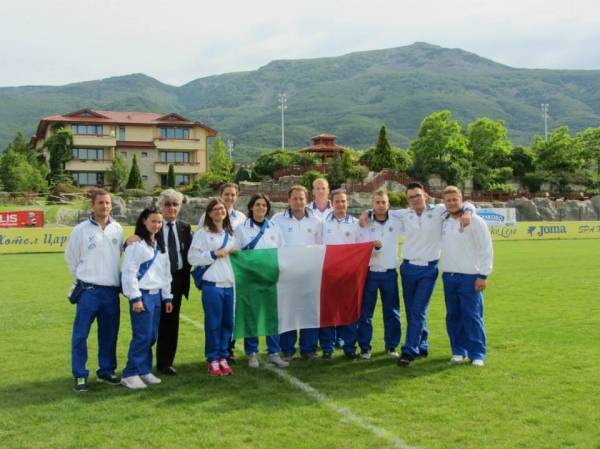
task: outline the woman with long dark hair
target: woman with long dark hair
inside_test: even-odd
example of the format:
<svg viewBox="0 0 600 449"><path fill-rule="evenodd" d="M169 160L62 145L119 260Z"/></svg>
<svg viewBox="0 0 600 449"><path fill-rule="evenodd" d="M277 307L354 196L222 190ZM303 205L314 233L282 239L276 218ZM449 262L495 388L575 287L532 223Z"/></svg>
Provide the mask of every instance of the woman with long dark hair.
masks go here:
<svg viewBox="0 0 600 449"><path fill-rule="evenodd" d="M162 226L162 216L158 208L148 207L143 210L136 222L135 234L142 239L127 247L122 268L122 280L123 292L129 299L132 330L132 338L129 348L127 364L122 374L121 384L131 389L139 389L146 388L147 384L157 384L162 381L152 374L152 347L156 341L161 311L161 301L165 302L165 311L171 313L172 306L170 262L165 250L165 246L161 230Z"/></svg>
<svg viewBox="0 0 600 449"><path fill-rule="evenodd" d="M233 286L234 278L228 255L235 250L235 240L226 206L220 199L213 199L207 206L203 226L195 232L188 255L188 260L191 265L207 268L202 277L202 299L205 319L204 323L205 339L205 354L208 364L209 375L217 377L234 373L227 361L229 350L229 344L233 331L233 317L234 309Z"/></svg>
<svg viewBox="0 0 600 449"><path fill-rule="evenodd" d="M262 193L258 193L252 196L248 204L248 218L235 229L236 244L238 249L243 250L249 250L275 248L283 246L284 239L279 227L270 222L268 218L271 208L271 204L268 196ZM289 366L289 362L284 361L280 356L281 349L279 343L279 335L266 336L266 341L268 356L267 360L276 366L282 368ZM244 339L244 351L248 358L248 367L257 369L260 365L260 360L258 356L259 342L258 337L248 337Z"/></svg>

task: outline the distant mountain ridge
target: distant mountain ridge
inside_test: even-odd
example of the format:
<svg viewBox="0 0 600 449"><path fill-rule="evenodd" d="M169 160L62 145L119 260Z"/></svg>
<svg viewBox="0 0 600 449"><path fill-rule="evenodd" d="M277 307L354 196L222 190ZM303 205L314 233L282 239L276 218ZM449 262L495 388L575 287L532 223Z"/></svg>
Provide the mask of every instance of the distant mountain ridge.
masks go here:
<svg viewBox="0 0 600 449"><path fill-rule="evenodd" d="M19 128L28 136L33 134L40 117L85 109L174 112L205 123L236 143L234 156L241 160L251 159L264 150L277 148L280 144L280 112L277 108L277 94L286 92L288 100L286 115L286 148L297 149L308 145L311 136L323 132L336 134L340 145L363 148L374 144L380 125L386 124L392 145L405 146L415 136L422 119L433 111L449 108L464 125L480 116L505 120L513 143L529 144L534 134L543 132L540 103L550 103L550 128L565 124L575 131L600 125L600 71L520 69L506 66L460 49L449 49L424 43L417 43L404 47L358 52L336 57L295 60L275 60L254 71L230 73L200 78L178 87L168 85L142 74L135 74L57 86L0 87L0 148L4 148Z"/></svg>

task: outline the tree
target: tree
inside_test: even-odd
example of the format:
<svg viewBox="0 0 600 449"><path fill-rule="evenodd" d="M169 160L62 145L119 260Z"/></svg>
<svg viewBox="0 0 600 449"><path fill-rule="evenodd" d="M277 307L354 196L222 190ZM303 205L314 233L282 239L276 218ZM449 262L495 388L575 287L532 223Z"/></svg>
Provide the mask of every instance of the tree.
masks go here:
<svg viewBox="0 0 600 449"><path fill-rule="evenodd" d="M173 164L169 164L168 172L167 177L167 186L170 188L174 189L176 184L175 173Z"/></svg>
<svg viewBox="0 0 600 449"><path fill-rule="evenodd" d="M513 148L511 155L511 165L514 177L520 180L528 173L534 172L536 168L535 152L529 148L522 146L517 146Z"/></svg>
<svg viewBox="0 0 600 449"><path fill-rule="evenodd" d="M143 183L140 171L138 164L136 155L134 153L131 167L126 185L127 189L143 189Z"/></svg>
<svg viewBox="0 0 600 449"><path fill-rule="evenodd" d="M448 184L455 184L462 185L471 172L471 158L472 154L468 147L468 142L458 122L451 119L451 111L439 111L431 114L422 121L416 139L411 142L410 148L414 156L414 164L411 170L411 174L418 179L426 180L433 174L437 174Z"/></svg>
<svg viewBox="0 0 600 449"><path fill-rule="evenodd" d="M115 192L121 191L128 179L129 170L126 162L124 158L118 152L114 158L109 169L106 172L107 182L111 185L111 189Z"/></svg>
<svg viewBox="0 0 600 449"><path fill-rule="evenodd" d="M489 190L491 185L505 183L512 175L512 170L510 157L511 153L512 145L508 138L508 132L502 120L494 121L486 117L476 119L473 123L468 125L467 135L469 148L472 154L472 162L473 184L475 190Z"/></svg>
<svg viewBox="0 0 600 449"><path fill-rule="evenodd" d="M384 125L380 129L378 139L376 146L370 155L368 167L373 171L378 172L385 168L390 169L395 169L395 162L393 153L386 134L386 129Z"/></svg>
<svg viewBox="0 0 600 449"><path fill-rule="evenodd" d="M73 142L73 134L71 130L67 129L61 124L56 124L52 126L52 135L45 140L43 148L47 148L49 155L49 170L48 178L49 182L54 183L61 181L67 181L71 182L72 180L65 172L65 164L73 158L72 148Z"/></svg>
<svg viewBox="0 0 600 449"><path fill-rule="evenodd" d="M262 154L256 161L255 170L256 174L264 176L273 176L274 172L282 168L297 165L306 168L317 163L318 156L311 153L293 152L289 151L278 150L271 152Z"/></svg>
<svg viewBox="0 0 600 449"><path fill-rule="evenodd" d="M342 159L340 153L340 151L336 150L333 156L329 161L327 176L328 181L331 189L336 189L340 187L342 183L346 180L343 173L342 168Z"/></svg>
<svg viewBox="0 0 600 449"><path fill-rule="evenodd" d="M29 162L26 155L19 152L14 149L7 149L0 157L0 182L2 183L4 190L11 192L40 192L47 190L47 183L41 170L36 166Z"/></svg>
<svg viewBox="0 0 600 449"><path fill-rule="evenodd" d="M231 181L233 173L233 162L229 156L229 154L221 138L217 137L214 142L209 162L209 171L216 177L222 180L222 182L226 182Z"/></svg>

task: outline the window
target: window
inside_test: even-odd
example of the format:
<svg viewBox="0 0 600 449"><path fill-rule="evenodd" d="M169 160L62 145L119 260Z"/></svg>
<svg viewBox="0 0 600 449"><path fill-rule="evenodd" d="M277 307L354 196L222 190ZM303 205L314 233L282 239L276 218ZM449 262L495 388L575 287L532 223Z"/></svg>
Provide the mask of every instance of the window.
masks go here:
<svg viewBox="0 0 600 449"><path fill-rule="evenodd" d="M127 158L127 152L123 151L122 150L121 155L124 157L122 158Z"/></svg>
<svg viewBox="0 0 600 449"><path fill-rule="evenodd" d="M142 175L142 179L143 181L147 181L148 180L148 176L146 175Z"/></svg>
<svg viewBox="0 0 600 449"><path fill-rule="evenodd" d="M104 160L104 149L84 148L72 148L74 159L81 160Z"/></svg>
<svg viewBox="0 0 600 449"><path fill-rule="evenodd" d="M175 182L176 186L189 185L190 183L190 176L188 175L176 175L175 178ZM163 187L167 187L168 179L168 175L161 175L161 186Z"/></svg>
<svg viewBox="0 0 600 449"><path fill-rule="evenodd" d="M142 152L141 154L141 158L144 159L148 158L148 152Z"/></svg>
<svg viewBox="0 0 600 449"><path fill-rule="evenodd" d="M189 152L160 152L160 158L161 162L166 163L185 163L189 162Z"/></svg>
<svg viewBox="0 0 600 449"><path fill-rule="evenodd" d="M75 124L71 124L71 128L74 134L79 135L96 135L100 136L103 135L103 125L97 125Z"/></svg>
<svg viewBox="0 0 600 449"><path fill-rule="evenodd" d="M164 126L160 128L160 134L162 139L189 139L189 128L175 127L166 127Z"/></svg>
<svg viewBox="0 0 600 449"><path fill-rule="evenodd" d="M86 172L72 172L73 178L75 183L80 186L91 185L104 185L104 173Z"/></svg>
<svg viewBox="0 0 600 449"><path fill-rule="evenodd" d="M119 129L119 136L118 140L121 141L125 141L126 139L126 129L124 126L120 126Z"/></svg>

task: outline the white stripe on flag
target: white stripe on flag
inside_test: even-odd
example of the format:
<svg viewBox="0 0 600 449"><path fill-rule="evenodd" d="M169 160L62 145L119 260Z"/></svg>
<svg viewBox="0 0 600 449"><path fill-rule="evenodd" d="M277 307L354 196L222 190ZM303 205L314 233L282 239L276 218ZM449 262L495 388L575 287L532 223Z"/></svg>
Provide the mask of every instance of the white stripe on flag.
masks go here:
<svg viewBox="0 0 600 449"><path fill-rule="evenodd" d="M325 250L325 246L315 245L306 247L285 247L278 250L279 279L277 288L278 292L278 309L279 329L280 333L296 329L320 327L320 302L321 280Z"/></svg>

